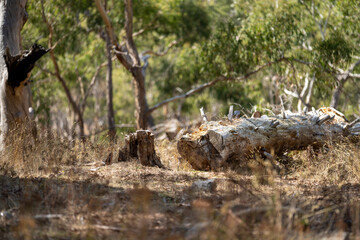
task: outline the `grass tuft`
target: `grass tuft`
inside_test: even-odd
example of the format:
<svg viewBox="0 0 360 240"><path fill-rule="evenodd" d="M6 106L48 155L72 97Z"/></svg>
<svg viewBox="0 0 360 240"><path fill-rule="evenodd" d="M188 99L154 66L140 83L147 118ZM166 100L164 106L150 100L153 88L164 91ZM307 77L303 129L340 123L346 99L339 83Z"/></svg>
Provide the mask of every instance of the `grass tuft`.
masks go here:
<svg viewBox="0 0 360 240"><path fill-rule="evenodd" d="M329 143L321 149L308 148L304 151L289 154L278 163L265 161L259 157L246 163L238 163L245 168L231 169L214 172L193 171L187 163L182 162L176 150L176 143L165 140L156 142L156 150L166 168L144 167L134 160L107 165L103 163L111 151L117 160L119 146L110 144L106 142L94 143L69 142L53 134L40 133L36 141L31 137L24 135L18 135L7 145L0 159L0 239L314 239L327 238L342 239L346 238L355 239L359 238L360 216L360 149L358 144L353 142ZM203 181L207 184L203 187L199 187Z"/></svg>

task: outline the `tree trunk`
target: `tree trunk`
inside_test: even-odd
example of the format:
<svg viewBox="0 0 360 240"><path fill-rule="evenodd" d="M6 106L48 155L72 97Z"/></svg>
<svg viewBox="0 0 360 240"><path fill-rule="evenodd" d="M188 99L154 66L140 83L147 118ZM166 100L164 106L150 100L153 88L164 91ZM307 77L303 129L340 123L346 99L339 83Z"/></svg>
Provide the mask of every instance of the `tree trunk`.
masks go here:
<svg viewBox="0 0 360 240"><path fill-rule="evenodd" d="M128 68L134 78L135 95L136 117L137 125L137 129L146 129L148 124L148 106L146 98L145 79L138 52L135 43L133 39L133 15L132 0L124 0L125 6L125 18L126 24L125 22L126 35L127 39L126 40L126 46L132 60L132 66Z"/></svg>
<svg viewBox="0 0 360 240"><path fill-rule="evenodd" d="M107 68L106 78L107 88L107 108L108 114L107 112L108 120L108 128L109 128L108 132L110 141L113 142L115 141L116 132L115 125L114 113L113 102L113 93L112 72L112 61L111 48L112 46L108 35L106 32L106 51L108 63Z"/></svg>
<svg viewBox="0 0 360 240"><path fill-rule="evenodd" d="M332 98L331 100L330 107L336 108L338 105L338 101L339 103L340 96L342 92L343 87L345 83L345 80L341 80L340 79L339 84L334 90L332 94Z"/></svg>
<svg viewBox="0 0 360 240"><path fill-rule="evenodd" d="M55 70L55 75L63 87L66 95L71 106L74 112L77 116L77 123L79 127L80 137L80 138L84 143L85 141L84 125L83 114L80 108L75 101L68 86L67 85L65 80L61 75L60 68L53 50L54 45L53 42L54 30L53 26L48 20L46 17L44 7L44 0L41 0L41 11L43 20L46 24L48 28L49 32L48 46L50 50L50 56L54 66Z"/></svg>
<svg viewBox="0 0 360 240"><path fill-rule="evenodd" d="M0 57L0 72L0 116L1 142L3 143L5 139L5 135L17 125L25 126L24 122L30 118L29 113L30 101L28 79L36 61L48 51L38 45L34 45L30 50L21 53L21 39L20 32L27 19L27 14L25 8L26 0L0 0L0 22L2 23L0 27Z"/></svg>
<svg viewBox="0 0 360 240"><path fill-rule="evenodd" d="M135 95L136 116L136 119L137 129L147 129L148 125L148 105L146 100L145 79L142 73L142 71L140 67L136 69L134 69L132 73L134 77Z"/></svg>
<svg viewBox="0 0 360 240"><path fill-rule="evenodd" d="M100 0L95 0L95 3L105 23L108 36L110 37L111 42L116 48L115 50L116 56L121 64L132 74L134 83L135 93L136 119L137 125L137 129L146 129L148 125L148 119L150 114L148 111L148 105L146 100L145 81L145 77L143 73L143 70L137 49L133 39L133 15L132 0L124 0L125 6L125 29L126 33L125 44L119 44L113 30L113 28L104 8Z"/></svg>
<svg viewBox="0 0 360 240"><path fill-rule="evenodd" d="M256 151L260 151L261 154L270 158L288 151L305 149L308 145L320 145L329 139L334 140L339 139L345 135L360 135L360 124L353 123L349 124L345 122L345 118L340 113L333 109L329 108L323 108L314 113L309 113L306 115L291 115L284 119L280 117L266 117L246 119L235 119L231 122L226 120L204 123L198 130L191 134L184 135L178 142L178 150L181 156L192 165L194 169L202 170L215 169L225 165L229 161L240 161L252 156Z"/></svg>

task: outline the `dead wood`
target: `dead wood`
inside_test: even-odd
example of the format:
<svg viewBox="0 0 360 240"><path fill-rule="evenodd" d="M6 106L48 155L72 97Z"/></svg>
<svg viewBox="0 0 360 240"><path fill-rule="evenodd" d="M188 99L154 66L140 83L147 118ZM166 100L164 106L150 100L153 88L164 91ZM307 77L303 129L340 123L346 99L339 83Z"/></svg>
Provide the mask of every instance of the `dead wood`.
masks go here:
<svg viewBox="0 0 360 240"><path fill-rule="evenodd" d="M136 158L143 166L157 166L161 168L164 167L161 162L159 157L157 156L155 151L154 136L150 131L146 130L139 130L135 133L131 133L125 137L125 146L119 150L119 155L118 160L119 162L129 160L127 159Z"/></svg>
<svg viewBox="0 0 360 240"><path fill-rule="evenodd" d="M34 44L31 48L18 55L14 56L11 55L9 48L6 48L5 55L5 62L8 68L9 76L7 81L8 85L14 88L19 87L22 82L28 79L31 71L34 67L37 60L38 60L45 54L49 51L44 48L40 45Z"/></svg>
<svg viewBox="0 0 360 240"><path fill-rule="evenodd" d="M216 169L226 164L229 160L234 161L240 161L253 156L255 152L259 151L266 156L276 156L292 150L302 150L309 146L320 146L329 140L339 140L347 136L360 135L359 124L347 123L343 116L339 115L337 110L330 108L321 108L321 109L302 115L287 112L286 120L281 116L268 117L263 115L259 118L243 118L230 120L226 119L219 121L204 122L199 129L191 134L186 134L179 139L177 146L180 156L190 163L194 169L205 170Z"/></svg>

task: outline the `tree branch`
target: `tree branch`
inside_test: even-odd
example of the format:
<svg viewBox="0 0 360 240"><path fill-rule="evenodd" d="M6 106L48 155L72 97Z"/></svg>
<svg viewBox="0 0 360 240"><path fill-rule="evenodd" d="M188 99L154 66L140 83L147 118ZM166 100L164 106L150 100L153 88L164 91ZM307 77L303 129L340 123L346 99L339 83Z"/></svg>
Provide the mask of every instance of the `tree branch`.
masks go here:
<svg viewBox="0 0 360 240"><path fill-rule="evenodd" d="M300 96L304 101L304 96L309 86L309 84L308 73L305 78L305 83L303 88L300 94ZM302 103L301 99L298 100L298 106L297 104L298 109L299 114L300 113L302 109L301 108ZM306 100L305 102L305 107L306 105Z"/></svg>
<svg viewBox="0 0 360 240"><path fill-rule="evenodd" d="M196 93L217 83L217 82L227 80L227 78L224 78L222 75L214 80L207 83L201 85L197 87L190 90L184 94L175 96L171 98L165 100L157 104L150 108L149 109L147 113L148 114L152 113L155 110L171 102L186 98Z"/></svg>
<svg viewBox="0 0 360 240"><path fill-rule="evenodd" d="M55 56L53 50L53 33L54 31L52 26L48 21L45 15L44 6L44 0L41 0L42 14L43 19L46 24L47 24L49 32L49 38L48 43L50 50L51 48L50 53L51 59L54 65L55 71L55 75L64 87L67 97L75 112L78 108L74 100L73 99L69 89L65 81L62 77L60 73L60 70Z"/></svg>
<svg viewBox="0 0 360 240"><path fill-rule="evenodd" d="M7 82L8 85L14 88L20 86L21 82L26 82L29 78L31 72L34 67L37 60L38 60L45 54L50 50L46 49L39 45L35 44L29 49L25 51L18 55L14 56L11 55L9 48L5 48L5 54L4 56L6 65L8 69L9 74Z"/></svg>
<svg viewBox="0 0 360 240"><path fill-rule="evenodd" d="M357 60L359 61L357 61L351 65L347 71L349 73L353 72L353 71L360 63L360 59Z"/></svg>
<svg viewBox="0 0 360 240"><path fill-rule="evenodd" d="M293 76L295 80L296 88L296 97L299 99L300 103L298 105L298 111L301 112L301 103L305 105L303 106L307 106L307 105L304 99L303 100L303 95L299 94L297 90L298 88L299 90L298 80L297 82L296 74L296 70L292 62L287 59L286 61L287 61L293 70Z"/></svg>
<svg viewBox="0 0 360 240"><path fill-rule="evenodd" d="M118 43L115 35L114 32L111 22L107 15L105 10L100 0L95 0L95 3L98 10L105 24L106 28L107 31L111 41L113 45L118 46Z"/></svg>
<svg viewBox="0 0 360 240"><path fill-rule="evenodd" d="M289 95L296 98L299 98L299 94L291 91L285 88L284 90L285 94Z"/></svg>
<svg viewBox="0 0 360 240"><path fill-rule="evenodd" d="M106 31L107 29L112 44L114 45L114 49L113 50L116 55L117 58L124 67L129 71L130 71L134 64L133 63L132 58L130 58L128 49L127 48L126 43L122 43L120 46L115 36L113 28L109 18L102 5L100 0L95 0L96 5L104 22L106 26Z"/></svg>
<svg viewBox="0 0 360 240"><path fill-rule="evenodd" d="M43 72L56 77L56 74L53 72L49 70L44 68L38 64L34 65L41 70Z"/></svg>
<svg viewBox="0 0 360 240"><path fill-rule="evenodd" d="M315 9L314 2L312 2L311 10L303 0L300 1L300 3L305 6L306 10L309 12L320 31L323 42L325 39L326 31L327 29L328 21L331 15L333 7L335 6L336 2L336 0L334 4L329 3L331 4L330 5L327 18L326 19L324 25L323 25L316 19L315 14Z"/></svg>
<svg viewBox="0 0 360 240"><path fill-rule="evenodd" d="M310 10L309 6L302 0L299 2L306 7L305 8L309 13L318 27L320 31L322 38L322 40L325 40L325 34L323 30L323 28L320 22L316 19L315 14L315 9L314 4L312 1L312 5Z"/></svg>
<svg viewBox="0 0 360 240"><path fill-rule="evenodd" d="M132 67L139 66L141 65L140 59L137 50L136 46L133 39L133 14L132 1L130 0L124 0L125 4L125 25L126 39L125 44L132 60Z"/></svg>
<svg viewBox="0 0 360 240"><path fill-rule="evenodd" d="M329 3L331 4L330 5L328 15L324 25L323 30L324 38L326 33L328 22L328 21L332 12L332 10L336 3L336 2L335 0L334 4Z"/></svg>
<svg viewBox="0 0 360 240"><path fill-rule="evenodd" d="M346 71L342 69L331 64L329 64L331 67L336 69L340 74L337 74L337 79L338 77L339 81L343 81L345 82L350 77L356 78L360 78L360 74L356 74L352 73L356 67L360 64L360 59L359 59L349 67Z"/></svg>
<svg viewBox="0 0 360 240"><path fill-rule="evenodd" d="M280 59L270 62L267 63L244 75L245 76L235 78L231 77L220 76L213 80L209 82L203 84L188 91L184 94L178 95L167 99L161 102L156 104L147 111L147 115L151 113L155 110L171 102L178 101L176 100L184 99L194 94L214 85L219 82L226 81L237 81L244 80L257 73L263 69L272 65L286 60L286 58L280 58Z"/></svg>
<svg viewBox="0 0 360 240"><path fill-rule="evenodd" d="M138 31L133 33L133 37L139 36L139 35L143 34L146 30L150 29L157 19L158 16L155 16L153 20L146 26L142 29L141 29Z"/></svg>
<svg viewBox="0 0 360 240"><path fill-rule="evenodd" d="M148 50L141 53L142 56L148 55L159 56L164 56L168 53L170 49L174 47L174 46L178 44L178 41L175 40L173 41L167 45L167 47L164 51L160 52L155 52L151 50Z"/></svg>
<svg viewBox="0 0 360 240"><path fill-rule="evenodd" d="M64 89L69 102L73 109L73 110L78 117L80 132L80 136L83 141L85 140L84 131L84 125L82 113L79 107L74 100L70 91L70 90L65 81L62 77L60 71L57 60L54 53L53 42L53 37L54 31L53 27L48 20L45 15L44 4L44 0L41 0L41 12L43 20L46 24L48 28L49 32L48 46L51 50L49 51L55 70L55 75L56 77L60 82Z"/></svg>
<svg viewBox="0 0 360 240"><path fill-rule="evenodd" d="M360 78L360 74L357 74L349 73L349 77L354 78Z"/></svg>
<svg viewBox="0 0 360 240"><path fill-rule="evenodd" d="M288 59L288 60L292 60L299 63L306 65L314 65L314 63L305 61L301 59L293 58L292 59Z"/></svg>
<svg viewBox="0 0 360 240"><path fill-rule="evenodd" d="M107 64L107 62L104 62L97 67L95 72L90 83L82 101L81 105L81 109L82 113L84 113L86 104L86 101L89 95L92 88L95 84L98 76L100 72L101 68L105 67ZM116 58L114 57L112 60L113 60Z"/></svg>
<svg viewBox="0 0 360 240"><path fill-rule="evenodd" d="M306 104L309 105L311 100L312 93L315 80L315 74L314 72L312 79L311 78L310 83L308 93L305 100Z"/></svg>

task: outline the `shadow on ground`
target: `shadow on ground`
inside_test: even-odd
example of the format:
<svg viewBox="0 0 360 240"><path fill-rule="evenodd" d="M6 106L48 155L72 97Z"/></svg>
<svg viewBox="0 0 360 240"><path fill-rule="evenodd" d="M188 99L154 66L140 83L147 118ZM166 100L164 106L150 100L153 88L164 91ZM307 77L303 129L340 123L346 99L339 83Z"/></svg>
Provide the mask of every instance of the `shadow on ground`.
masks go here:
<svg viewBox="0 0 360 240"><path fill-rule="evenodd" d="M0 231L1 239L284 239L288 238L301 239L319 238L326 236L338 236L342 239L348 237L350 233L355 234L359 225L359 209L360 185L352 184L333 186L310 184L306 181L288 180L276 176L273 184L256 185L255 176L245 176L223 173L184 171L176 171L143 167L135 163L117 163L112 165L93 168L85 166L64 168L56 174L33 176L20 178L4 175L0 175Z"/></svg>

